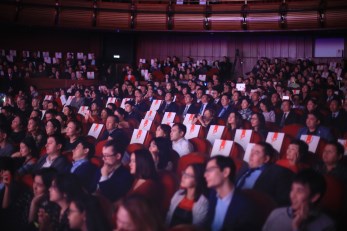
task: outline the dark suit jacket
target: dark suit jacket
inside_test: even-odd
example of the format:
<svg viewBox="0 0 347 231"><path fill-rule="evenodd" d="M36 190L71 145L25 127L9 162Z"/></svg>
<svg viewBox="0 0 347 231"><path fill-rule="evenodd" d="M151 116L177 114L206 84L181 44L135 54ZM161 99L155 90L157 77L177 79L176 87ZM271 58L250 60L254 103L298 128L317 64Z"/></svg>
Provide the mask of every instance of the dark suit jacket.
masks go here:
<svg viewBox="0 0 347 231"><path fill-rule="evenodd" d="M219 108L219 110L217 110L215 117L219 118L226 120L231 112L235 112L235 111L229 104L226 110L220 118L219 116L220 112L222 111L223 107Z"/></svg>
<svg viewBox="0 0 347 231"><path fill-rule="evenodd" d="M138 104L135 104L134 106L135 110L141 113L144 113L148 111L150 107L150 106L146 101L142 101Z"/></svg>
<svg viewBox="0 0 347 231"><path fill-rule="evenodd" d="M207 103L206 108L205 106L205 111L207 109L211 109L215 110L215 108L213 104L214 103ZM198 105L199 105L198 108L198 113L200 113L200 109L201 110L203 105L202 105L201 101Z"/></svg>
<svg viewBox="0 0 347 231"><path fill-rule="evenodd" d="M90 193L92 193L93 188L93 184L92 180L96 173L97 169L97 167L88 161L86 161L78 167L77 167L73 173L74 174L77 176L80 181L82 186Z"/></svg>
<svg viewBox="0 0 347 231"><path fill-rule="evenodd" d="M65 157L65 156L60 155L55 159L51 165L51 167L55 169L60 173L64 173L68 172L71 168L71 164L70 163ZM34 168L33 172L35 172L40 169L41 169L45 162L48 155L46 154L40 158L36 164Z"/></svg>
<svg viewBox="0 0 347 231"><path fill-rule="evenodd" d="M108 180L101 182L99 182L99 181L101 177L101 172L100 170L96 171L96 174L93 183L93 190L94 192L97 188L98 185L99 187L98 189L101 194L107 198L112 202L113 202L119 199L127 194L131 187L133 182L133 178L130 173L129 170L122 166L121 166L117 169L116 169L112 176Z"/></svg>
<svg viewBox="0 0 347 231"><path fill-rule="evenodd" d="M171 102L166 109L165 111L166 104L165 100L159 108L158 111L159 113L163 113L164 114L166 112L174 112L178 113L179 112L179 108L177 104L175 102Z"/></svg>
<svg viewBox="0 0 347 231"><path fill-rule="evenodd" d="M254 185L253 189L263 192L267 194L280 206L290 205L289 195L293 176L293 173L287 169L274 164L266 164L262 167L264 168L258 179L256 181ZM239 181L243 174L240 174L240 178L236 181Z"/></svg>
<svg viewBox="0 0 347 231"><path fill-rule="evenodd" d="M199 107L197 107L197 105L192 103L189 107L186 114L197 114L199 111ZM183 105L181 109L180 115L181 114L182 116L185 109L186 105Z"/></svg>
<svg viewBox="0 0 347 231"><path fill-rule="evenodd" d="M141 121L142 117L138 112L134 110L131 114L127 114L126 119L126 120L128 119L132 119L130 118L137 120L139 122Z"/></svg>
<svg viewBox="0 0 347 231"><path fill-rule="evenodd" d="M287 116L284 123L284 126L297 123L299 122L297 116L293 110L291 110ZM283 112L281 113L277 116L276 117L276 123L279 127L284 113Z"/></svg>
<svg viewBox="0 0 347 231"><path fill-rule="evenodd" d="M256 209L254 205L250 199L244 194L241 191L235 190L231 201L227 210L227 213L225 217L221 231L252 231L259 230L262 228L257 226L257 218ZM214 215L217 202L216 192L212 191L209 198L209 208L207 216L207 230L211 230L211 226L213 221Z"/></svg>
<svg viewBox="0 0 347 231"><path fill-rule="evenodd" d="M340 110L338 116L335 118L334 119L331 112L328 117L326 119L326 125L332 128L338 129L336 130L340 132L341 136L342 135L347 131L347 114L344 110Z"/></svg>
<svg viewBox="0 0 347 231"><path fill-rule="evenodd" d="M314 135L318 136L328 141L332 141L334 138L329 129L323 126L318 126L316 130ZM296 138L299 139L300 139L301 135L307 135L309 131L307 127L304 127L299 130L299 131Z"/></svg>

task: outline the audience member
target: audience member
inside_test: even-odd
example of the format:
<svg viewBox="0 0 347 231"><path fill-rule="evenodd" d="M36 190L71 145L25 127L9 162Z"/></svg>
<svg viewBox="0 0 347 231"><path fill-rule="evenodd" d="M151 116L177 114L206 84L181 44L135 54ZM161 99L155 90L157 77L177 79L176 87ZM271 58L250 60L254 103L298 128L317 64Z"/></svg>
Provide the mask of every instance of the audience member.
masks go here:
<svg viewBox="0 0 347 231"><path fill-rule="evenodd" d="M172 126L172 127L170 135L170 138L172 142L172 148L181 156L185 155L193 151L193 145L187 140L184 137L186 133L186 127L185 125L180 123L177 123Z"/></svg>

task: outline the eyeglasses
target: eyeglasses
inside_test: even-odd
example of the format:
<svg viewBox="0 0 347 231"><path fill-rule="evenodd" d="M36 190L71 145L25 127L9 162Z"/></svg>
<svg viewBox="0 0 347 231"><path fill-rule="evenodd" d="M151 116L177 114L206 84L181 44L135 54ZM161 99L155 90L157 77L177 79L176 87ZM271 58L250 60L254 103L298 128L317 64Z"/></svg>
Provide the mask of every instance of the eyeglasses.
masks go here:
<svg viewBox="0 0 347 231"><path fill-rule="evenodd" d="M194 175L187 173L184 171L182 171L182 177L193 178L194 178Z"/></svg>
<svg viewBox="0 0 347 231"><path fill-rule="evenodd" d="M216 169L219 169L219 167L215 166L208 168L205 169L205 173L209 173Z"/></svg>
<svg viewBox="0 0 347 231"><path fill-rule="evenodd" d="M104 155L103 153L102 157L105 158L111 157L116 155L114 154Z"/></svg>

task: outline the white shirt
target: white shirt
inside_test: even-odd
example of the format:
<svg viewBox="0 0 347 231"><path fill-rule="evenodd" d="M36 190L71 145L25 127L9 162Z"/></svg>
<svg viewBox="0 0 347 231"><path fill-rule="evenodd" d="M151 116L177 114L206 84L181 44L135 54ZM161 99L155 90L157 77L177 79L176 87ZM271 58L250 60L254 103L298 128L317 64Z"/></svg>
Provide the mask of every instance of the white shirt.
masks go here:
<svg viewBox="0 0 347 231"><path fill-rule="evenodd" d="M173 141L172 143L172 147L180 156L181 157L189 153L193 152L193 146L189 141L184 138L182 138L177 141Z"/></svg>

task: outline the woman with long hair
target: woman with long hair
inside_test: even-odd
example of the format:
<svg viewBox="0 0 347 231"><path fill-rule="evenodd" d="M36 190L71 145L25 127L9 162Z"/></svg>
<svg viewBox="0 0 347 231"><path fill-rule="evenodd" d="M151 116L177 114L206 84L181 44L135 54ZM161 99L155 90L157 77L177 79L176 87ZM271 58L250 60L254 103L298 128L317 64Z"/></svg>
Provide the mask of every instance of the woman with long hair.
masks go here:
<svg viewBox="0 0 347 231"><path fill-rule="evenodd" d="M233 140L234 137L237 129L241 129L243 124L243 120L242 115L237 112L231 112L228 117L226 125L227 131L228 136L224 138Z"/></svg>
<svg viewBox="0 0 347 231"><path fill-rule="evenodd" d="M140 149L142 150L137 150L132 153L130 157L130 161L129 165L130 169L130 173L134 176L134 182L132 187L129 192L129 194L139 194L143 196L150 201L154 203L159 201L160 193L159 195L158 179L157 172L155 166L154 161L149 151L145 149Z"/></svg>
<svg viewBox="0 0 347 231"><path fill-rule="evenodd" d="M49 136L57 134L60 135L61 133L61 124L59 120L54 118L49 120L46 123L45 129L46 131L46 135Z"/></svg>
<svg viewBox="0 0 347 231"><path fill-rule="evenodd" d="M169 154L171 153L172 149L172 143L170 139L168 138L160 137L156 137L155 139L154 137L150 143L149 150L151 154L155 164L157 170L172 170L172 161L171 163Z"/></svg>
<svg viewBox="0 0 347 231"><path fill-rule="evenodd" d="M193 224L198 226L202 226L205 222L207 216L208 206L208 201L205 195L206 191L206 182L204 176L205 168L205 164L195 164L187 165L186 169L182 172L182 176L180 185L181 189L176 192L172 198L169 210L167 214L166 220L166 224L171 227L181 224Z"/></svg>
<svg viewBox="0 0 347 231"><path fill-rule="evenodd" d="M265 119L263 114L258 112L259 113L253 113L250 120L252 129L253 130L261 135L262 139L265 140L267 136L268 131L267 130L265 126Z"/></svg>

